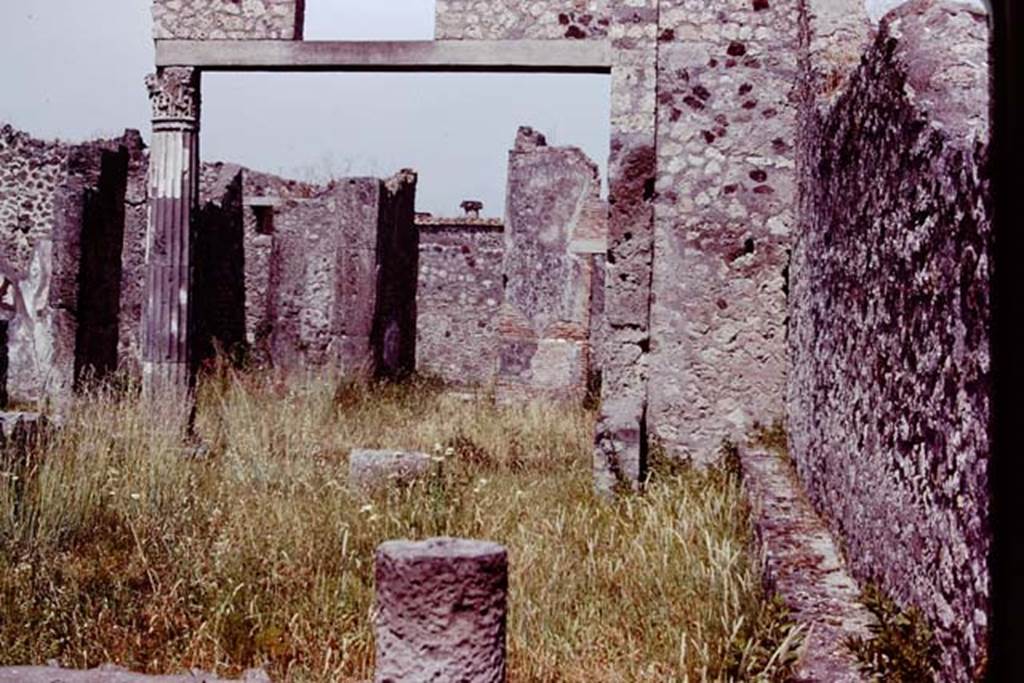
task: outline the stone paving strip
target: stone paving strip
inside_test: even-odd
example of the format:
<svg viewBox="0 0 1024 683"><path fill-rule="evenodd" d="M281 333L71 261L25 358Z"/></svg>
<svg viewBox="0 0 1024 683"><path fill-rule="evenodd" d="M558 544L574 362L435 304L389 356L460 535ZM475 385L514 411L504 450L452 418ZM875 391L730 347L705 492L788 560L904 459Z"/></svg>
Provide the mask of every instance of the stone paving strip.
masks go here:
<svg viewBox="0 0 1024 683"><path fill-rule="evenodd" d="M200 672L167 676L150 676L132 673L126 669L111 665L106 665L89 671L77 671L54 667L20 667L0 668L0 683L270 683L270 677L262 670L251 670L246 672L239 681L231 681Z"/></svg>
<svg viewBox="0 0 1024 683"><path fill-rule="evenodd" d="M844 561L824 522L807 500L787 459L774 454L757 451L743 451L742 458L744 488L751 501L755 532L766 559L766 581L784 600L796 622L805 627L804 640L794 680L804 682L853 683L867 680L858 670L855 657L844 644L849 637L870 637L868 625L875 619L859 601L859 587L847 572Z"/></svg>

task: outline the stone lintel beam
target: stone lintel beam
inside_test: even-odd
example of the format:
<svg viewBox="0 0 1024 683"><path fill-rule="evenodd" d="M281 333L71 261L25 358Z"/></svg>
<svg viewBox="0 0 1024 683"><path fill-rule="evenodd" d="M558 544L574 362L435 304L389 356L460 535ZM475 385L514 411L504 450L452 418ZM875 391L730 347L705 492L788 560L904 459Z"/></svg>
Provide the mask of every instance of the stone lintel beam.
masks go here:
<svg viewBox="0 0 1024 683"><path fill-rule="evenodd" d="M159 40L156 44L156 67L187 66L209 71L314 71L357 72L361 71L438 72L609 73L611 69L611 49L606 41L557 41L535 40L500 41L270 41L209 40L201 41Z"/></svg>

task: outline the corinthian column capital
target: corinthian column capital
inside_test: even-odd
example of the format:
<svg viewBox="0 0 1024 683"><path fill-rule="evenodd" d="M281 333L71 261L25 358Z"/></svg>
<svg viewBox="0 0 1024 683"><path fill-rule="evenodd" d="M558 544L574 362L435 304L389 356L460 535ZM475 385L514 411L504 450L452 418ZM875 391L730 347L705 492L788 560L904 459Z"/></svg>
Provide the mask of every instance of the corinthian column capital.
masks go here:
<svg viewBox="0 0 1024 683"><path fill-rule="evenodd" d="M152 106L154 131L167 130L197 130L199 126L201 97L200 73L197 69L189 67L165 67L159 69L157 73L148 75L145 80Z"/></svg>

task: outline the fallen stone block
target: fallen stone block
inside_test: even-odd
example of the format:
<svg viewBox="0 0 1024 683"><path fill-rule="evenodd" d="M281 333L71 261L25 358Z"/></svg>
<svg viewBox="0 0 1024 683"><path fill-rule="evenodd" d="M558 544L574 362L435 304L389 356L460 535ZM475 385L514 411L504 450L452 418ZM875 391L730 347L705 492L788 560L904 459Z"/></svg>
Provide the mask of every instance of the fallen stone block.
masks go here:
<svg viewBox="0 0 1024 683"><path fill-rule="evenodd" d="M376 622L376 664L375 681L379 683L405 681L463 681L475 683L505 682L506 678L506 626L508 575L507 550L499 544L483 541L447 538L437 538L419 542L391 541L380 544L376 556L377 615Z"/></svg>
<svg viewBox="0 0 1024 683"><path fill-rule="evenodd" d="M365 489L388 484L407 483L428 472L433 462L432 458L425 453L388 450L376 450L356 449L351 452L349 460L349 481L352 486Z"/></svg>

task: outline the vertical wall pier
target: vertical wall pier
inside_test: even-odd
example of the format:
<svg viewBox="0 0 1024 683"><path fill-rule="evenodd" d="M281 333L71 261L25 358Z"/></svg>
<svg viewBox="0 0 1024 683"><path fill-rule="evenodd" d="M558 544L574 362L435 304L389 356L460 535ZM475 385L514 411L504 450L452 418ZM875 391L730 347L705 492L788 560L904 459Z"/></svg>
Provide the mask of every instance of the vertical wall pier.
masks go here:
<svg viewBox="0 0 1024 683"><path fill-rule="evenodd" d="M597 492L610 495L618 486L638 490L643 478L646 453L646 413L653 246L654 208L653 202L656 171L656 83L658 11L656 0L629 2L618 0L611 3L612 74L611 153L609 164L609 211L606 303L606 350L602 389L602 409L595 437L594 477Z"/></svg>
<svg viewBox="0 0 1024 683"><path fill-rule="evenodd" d="M198 198L198 145L200 106L200 73L193 68L167 67L146 78L153 109L153 129L149 183L150 213L146 245L146 284L143 318L143 374L144 392L150 397L187 394L193 383L191 360L192 305L191 296L192 264L192 221Z"/></svg>

